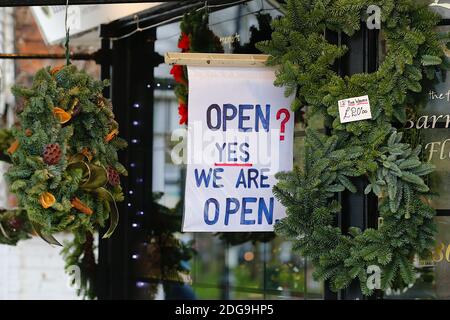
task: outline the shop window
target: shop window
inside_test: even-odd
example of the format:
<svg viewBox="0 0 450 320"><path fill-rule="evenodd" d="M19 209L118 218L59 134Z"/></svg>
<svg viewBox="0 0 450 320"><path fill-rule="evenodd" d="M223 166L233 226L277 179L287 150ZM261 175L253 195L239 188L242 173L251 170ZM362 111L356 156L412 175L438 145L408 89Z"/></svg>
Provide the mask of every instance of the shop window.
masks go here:
<svg viewBox="0 0 450 320"><path fill-rule="evenodd" d="M212 233L183 234L183 239L194 239L198 253L190 263L193 286L197 299L319 299L323 297L323 284L312 280L313 267L308 262L292 250L292 244L279 237L267 243L246 243L234 246L228 245ZM183 197L184 167L172 165L170 157L171 142L170 138L172 130L178 128L178 105L170 84L171 79L169 66L163 64L155 69L155 77L161 85L155 88L154 139L154 153L153 184L154 191L160 191L166 193L162 200L165 205L172 206ZM210 15L210 26L217 35L223 39L237 34L241 43L248 41L250 25L258 24L254 13L261 9L261 1L252 1L244 6L236 6L215 12ZM155 49L161 55L170 51L178 51L179 23L174 23L158 28ZM298 123L295 132L295 165L302 165L301 159L304 136L304 124ZM265 0L263 6L273 17L281 14ZM308 124L317 128L323 128L323 121L319 117ZM230 47L225 44L225 50L229 53Z"/></svg>
<svg viewBox="0 0 450 320"><path fill-rule="evenodd" d="M391 290L386 293L385 298L392 299L450 299L450 197L449 191L450 183L450 77L438 74L439 83L429 90L428 97L420 114L409 115L409 119L403 131L412 144L422 146L422 157L436 166L435 170L428 178L428 183L434 195L430 199L431 206L438 212L435 221L437 225L436 246L432 257L426 261L416 261L418 276L414 285L408 288ZM449 31L449 26L444 26L441 31Z"/></svg>

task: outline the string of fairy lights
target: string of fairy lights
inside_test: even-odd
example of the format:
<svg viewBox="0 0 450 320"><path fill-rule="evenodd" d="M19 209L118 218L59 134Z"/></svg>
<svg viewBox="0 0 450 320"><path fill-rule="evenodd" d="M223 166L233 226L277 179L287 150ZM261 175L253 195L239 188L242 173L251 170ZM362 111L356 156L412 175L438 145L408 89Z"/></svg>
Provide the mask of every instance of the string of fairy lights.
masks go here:
<svg viewBox="0 0 450 320"><path fill-rule="evenodd" d="M146 125L145 121L148 120L142 116L145 111L146 107L145 103L133 102L130 109L128 124L129 128L129 135L127 138L131 149L127 151L129 155L127 165L129 173L129 177L126 187L126 211L130 213L129 227L136 232L144 234L145 240L139 240L139 246L131 249L130 256L133 266L136 266L146 259L141 251L142 247L145 248L149 245L146 232L146 222L149 217L145 208L145 202L149 202L149 195L145 193L142 198L139 196L146 190L144 184L146 183L143 172L145 166L142 159L142 155L139 152L139 148L145 147L146 142L144 136L148 134L145 130ZM176 82L170 78L155 78L153 82L141 84L148 90L155 92L160 91L171 91L175 88ZM134 278L134 287L139 290L147 290L150 286L162 280L157 277L151 278L146 276ZM138 203L137 199L142 199L143 203ZM173 94L173 101L177 97Z"/></svg>
<svg viewBox="0 0 450 320"><path fill-rule="evenodd" d="M163 90L171 90L175 87L176 83L173 79L155 79L154 84L146 84L146 89ZM130 198L136 193L133 189L129 189L127 193L130 201L127 203L127 207L131 208L133 205ZM142 123L142 121L135 119L131 121L131 127L139 127ZM132 137L129 142L133 145L137 145L140 144L140 139L136 137ZM135 161L129 163L129 168L132 170L136 169L137 165ZM140 209L136 211L136 216L143 217L145 214L143 210ZM138 176L135 181L138 184L142 184L144 181L143 177ZM138 103L134 103L132 106L134 110L139 110L142 106ZM142 225L137 222L132 222L131 227L134 228L138 228ZM132 253L132 260L137 260L140 256L136 253Z"/></svg>
<svg viewBox="0 0 450 320"><path fill-rule="evenodd" d="M142 149L149 148L148 141L152 135L148 138L148 133L145 129L146 127L146 121L152 121L144 115L148 112L147 105L148 101L140 101L139 100L132 103L130 112L128 117L128 141L130 146L127 160L129 174L129 178L127 182L126 201L126 210L130 213L129 226L137 235L143 235L143 239L139 238L133 245L130 256L133 266L137 266L144 257L141 250L147 248L148 244L146 227L149 218L147 213L151 196L147 193L152 191L148 189L148 182L145 174L147 169L143 162L147 162ZM156 78L153 82L140 84L144 86L144 90L161 91L173 90L176 84L173 79L166 79ZM150 279L138 276L134 280L134 286L139 290L146 290L150 285Z"/></svg>

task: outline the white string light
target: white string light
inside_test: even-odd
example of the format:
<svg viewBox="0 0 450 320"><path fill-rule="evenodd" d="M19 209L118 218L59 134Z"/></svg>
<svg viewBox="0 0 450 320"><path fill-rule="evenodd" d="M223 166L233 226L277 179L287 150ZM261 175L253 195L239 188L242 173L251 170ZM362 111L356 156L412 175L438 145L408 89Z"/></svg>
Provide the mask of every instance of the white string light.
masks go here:
<svg viewBox="0 0 450 320"><path fill-rule="evenodd" d="M139 19L137 16L137 28L132 31L128 33L118 37L109 37L109 39L115 41L123 39L131 36L139 32L145 31L150 29L156 27L160 26L181 18L184 16L182 15L178 15L180 16L173 17L164 21L145 27L141 28L139 25ZM199 8L194 11L199 11L207 7L214 8L222 7L231 6L247 2L250 0L240 0L235 2L224 4L213 5L209 5L205 4L205 6Z"/></svg>

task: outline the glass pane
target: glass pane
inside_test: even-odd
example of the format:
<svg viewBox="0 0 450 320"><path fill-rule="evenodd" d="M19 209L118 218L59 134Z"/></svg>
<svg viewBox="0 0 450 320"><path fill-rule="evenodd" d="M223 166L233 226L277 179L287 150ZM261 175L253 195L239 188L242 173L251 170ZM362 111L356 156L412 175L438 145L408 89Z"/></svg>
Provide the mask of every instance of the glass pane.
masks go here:
<svg viewBox="0 0 450 320"><path fill-rule="evenodd" d="M421 135L423 138L422 146L425 160L429 161L435 165L436 167L435 171L429 176L429 184L432 191L437 193L437 196L431 198L431 205L436 209L450 209L450 194L445 190L448 190L450 186L450 142L450 129L432 129L430 130L423 130Z"/></svg>
<svg viewBox="0 0 450 320"><path fill-rule="evenodd" d="M198 299L255 299L274 298L281 299L294 298L298 299L305 297L306 275L305 263L302 258L292 252L292 243L278 237L273 242L253 244L249 242L235 246L227 245L214 234L199 233L193 235L198 254L192 260L192 270L193 288ZM157 90L155 100L155 115L154 172L165 173L155 175L159 177L154 183L155 189L166 192L162 201L170 207L178 197L182 196L183 189L179 190L184 174L179 167L172 165L167 151L171 148L170 134L171 130L179 128L178 105L173 92ZM249 13L261 9L262 1L249 1L245 6L235 6L212 13L210 17L210 25L214 32L225 41L237 34L241 43L248 42L250 25L258 24L255 16ZM158 28L156 47L158 52L178 51L179 24L175 23ZM294 157L296 165L302 165L302 157L304 138L304 124L296 124L295 153ZM167 65L160 65L155 71L155 76L159 79L172 79ZM308 124L314 128L323 128L322 118L314 118ZM279 16L278 10L266 10L273 16ZM263 1L266 9L273 7L267 1ZM242 16L238 24L234 18L237 16ZM229 45L226 50L230 50Z"/></svg>
<svg viewBox="0 0 450 320"><path fill-rule="evenodd" d="M322 281L317 281L313 279L314 268L311 262L307 260L306 267L306 284L307 286L306 291L306 295L305 295L307 299L323 299L324 295L324 285Z"/></svg>
<svg viewBox="0 0 450 320"><path fill-rule="evenodd" d="M417 261L416 263L418 274L416 281L411 287L401 290L390 290L386 292L385 299L450 299L450 233L448 232L450 225L450 217L436 217L435 220L438 229L438 233L436 237L436 246L434 250L433 255L430 261Z"/></svg>
<svg viewBox="0 0 450 320"><path fill-rule="evenodd" d="M228 282L228 276L227 278L228 271L226 270L225 259L226 250L221 240L220 240L212 234L203 233L199 233L194 235L195 243L195 248L198 253L195 257L193 262L192 273L193 282L195 285L220 287L221 285L225 286Z"/></svg>
<svg viewBox="0 0 450 320"><path fill-rule="evenodd" d="M450 299L450 233L448 232L450 229L450 217L436 217L435 219L437 223L438 229L438 234L436 238L436 247L434 255L435 269L435 279L434 283L436 298L441 299Z"/></svg>
<svg viewBox="0 0 450 320"><path fill-rule="evenodd" d="M304 299L303 296L297 297L299 296L287 296L289 297L282 295L266 294L265 299L268 300L302 300Z"/></svg>
<svg viewBox="0 0 450 320"><path fill-rule="evenodd" d="M304 260L299 255L292 252L292 242L284 241L280 238L277 238L267 245L267 264L265 273L266 275L266 290L279 292L279 297L304 296L305 288L305 265Z"/></svg>
<svg viewBox="0 0 450 320"><path fill-rule="evenodd" d="M264 248L262 244L254 245L249 242L241 245L230 247L228 251L227 260L228 267L231 272L229 281L230 281L231 286L246 289L263 289L264 265Z"/></svg>
<svg viewBox="0 0 450 320"><path fill-rule="evenodd" d="M429 90L424 109L419 114L409 114L409 119L405 127L405 134L407 139L413 146L421 144L423 149L422 157L424 161L428 161L432 163L436 166L436 170L431 175L428 181L432 191L439 194L431 199L432 206L437 209L450 209L450 194L444 191L449 188L450 174L450 128L450 115L449 111L450 103L450 77L445 77L440 74L436 74L437 78L441 81L433 88ZM447 26L441 31L449 30ZM420 105L420 100L416 102Z"/></svg>
<svg viewBox="0 0 450 320"><path fill-rule="evenodd" d="M235 290L231 292L232 298L232 299L245 300L260 300L264 299L264 295L263 293L251 292L246 292Z"/></svg>
<svg viewBox="0 0 450 320"><path fill-rule="evenodd" d="M199 284L196 284L192 287L194 287L194 291L197 298L198 299L214 300L218 300L222 299L223 291L222 289L218 288L215 286L203 286Z"/></svg>

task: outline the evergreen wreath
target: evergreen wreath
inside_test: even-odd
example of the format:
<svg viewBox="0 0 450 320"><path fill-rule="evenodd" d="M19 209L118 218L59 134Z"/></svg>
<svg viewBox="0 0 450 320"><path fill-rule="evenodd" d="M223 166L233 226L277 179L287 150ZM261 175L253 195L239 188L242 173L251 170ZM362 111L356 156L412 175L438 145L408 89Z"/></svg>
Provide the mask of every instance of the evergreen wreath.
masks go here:
<svg viewBox="0 0 450 320"><path fill-rule="evenodd" d="M47 67L37 72L31 88L14 87L13 92L17 98L24 98L24 108L19 112L20 127L12 129L15 140L7 151L11 157L12 165L6 175L10 185L10 190L17 195L20 208L26 211L30 222L37 234L50 243L61 245L51 234L62 231L69 230L83 234L94 231L96 227L101 226L110 218L110 226L104 237L109 237L113 232L118 222L118 214L115 202L123 200L119 174L127 175L126 169L118 161L117 151L126 146L126 142L118 137L118 125L114 118L110 102L102 96L102 90L108 83L95 80L84 72L71 65L51 69Z"/></svg>
<svg viewBox="0 0 450 320"><path fill-rule="evenodd" d="M74 233L74 238L70 241L65 242L61 253L65 261L65 269L68 275L72 276L74 271L72 266L77 265L81 271L81 281L80 286L77 290L77 295L87 299L93 299L97 298L96 282L97 266L94 251L94 243L93 234L89 232L84 232L84 230L79 230ZM0 244L11 245L16 245L21 240L26 240L30 239L34 232L26 211L21 209L8 210L2 209L0 212ZM10 155L5 151L14 140L11 129L0 129L0 150L4 150L0 154L0 161L11 163Z"/></svg>
<svg viewBox="0 0 450 320"><path fill-rule="evenodd" d="M288 0L285 6L286 16L273 22L272 40L261 43L258 48L271 55L268 64L279 67L275 84L286 87L286 95L297 93L292 108L296 110L307 107L309 115L319 112L323 114L331 127L331 136L325 136L308 128L305 140L305 165L290 172L278 174L279 183L274 187L274 193L287 209L287 217L276 225L276 232L293 240L294 248L312 261L316 268L314 278L329 281L332 290L344 289L354 280L359 279L362 291L366 296L374 293L367 285L367 266L376 265L382 269L381 289L387 289L395 283L406 285L413 283L415 279L413 260L416 255L427 257L434 242L435 227L433 220L435 212L428 203L429 188L421 178L433 171L433 165L420 161L421 146L413 149L394 128L393 123L406 123L406 108L419 109L419 99L436 78L436 74L448 67L442 44L449 41L448 35L439 35L434 29L441 19L425 6L409 0ZM329 43L324 36L326 29L351 35L361 28L361 19L370 5L377 5L381 10L381 34L386 42L387 54L376 72L369 74L363 73L341 78L333 69L333 64L346 53L346 47ZM383 222L375 229L350 228L347 234L342 234L340 228L333 226L334 217L342 213L335 195L346 190L356 193L356 188L352 181L353 177L364 177L369 180L365 194L373 192L378 198L378 211ZM338 100L368 95L373 119L342 124L338 117Z"/></svg>

